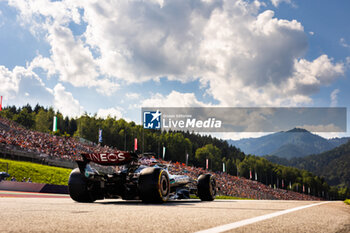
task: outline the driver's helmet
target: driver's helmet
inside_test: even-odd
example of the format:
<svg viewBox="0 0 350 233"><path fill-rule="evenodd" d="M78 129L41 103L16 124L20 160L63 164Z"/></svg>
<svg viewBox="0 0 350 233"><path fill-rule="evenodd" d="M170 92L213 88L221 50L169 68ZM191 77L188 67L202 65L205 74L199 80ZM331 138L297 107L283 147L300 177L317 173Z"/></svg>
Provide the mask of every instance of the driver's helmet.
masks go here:
<svg viewBox="0 0 350 233"><path fill-rule="evenodd" d="M150 160L151 164L153 164L153 165L159 162L154 158L156 157L152 156L152 158Z"/></svg>
<svg viewBox="0 0 350 233"><path fill-rule="evenodd" d="M142 157L139 161L141 165L150 165L150 159L146 157Z"/></svg>

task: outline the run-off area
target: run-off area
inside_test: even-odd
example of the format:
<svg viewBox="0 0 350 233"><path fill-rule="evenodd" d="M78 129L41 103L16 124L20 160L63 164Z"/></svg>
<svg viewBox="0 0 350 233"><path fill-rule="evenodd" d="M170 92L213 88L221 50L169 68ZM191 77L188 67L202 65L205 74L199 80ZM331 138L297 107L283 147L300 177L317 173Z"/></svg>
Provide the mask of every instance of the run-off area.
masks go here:
<svg viewBox="0 0 350 233"><path fill-rule="evenodd" d="M68 198L0 198L1 216L0 232L39 232L130 232L195 232L254 218L305 206L309 206L294 211L229 230L231 232L350 232L350 207L341 202L331 202L327 203L304 201L292 201L218 200L211 202L201 202L197 200L175 201L164 204L146 204L135 201L111 200L98 201L94 203L77 203Z"/></svg>

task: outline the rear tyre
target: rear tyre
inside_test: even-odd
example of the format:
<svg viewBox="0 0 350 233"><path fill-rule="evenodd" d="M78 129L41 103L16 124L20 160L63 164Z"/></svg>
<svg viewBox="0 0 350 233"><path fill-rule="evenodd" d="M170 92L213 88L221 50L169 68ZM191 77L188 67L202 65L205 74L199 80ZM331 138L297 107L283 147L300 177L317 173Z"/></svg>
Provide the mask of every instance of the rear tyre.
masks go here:
<svg viewBox="0 0 350 233"><path fill-rule="evenodd" d="M212 201L215 199L216 193L216 181L214 176L210 174L203 174L199 176L197 183L197 192L198 196L201 200L202 201Z"/></svg>
<svg viewBox="0 0 350 233"><path fill-rule="evenodd" d="M139 181L138 186L140 197L143 202L150 203L162 203L167 202L169 198L170 188L170 184L168 175L166 171L161 168L148 167L142 170L139 177Z"/></svg>
<svg viewBox="0 0 350 233"><path fill-rule="evenodd" d="M89 190L88 186L88 182L87 178L83 176L78 168L76 168L71 172L68 183L68 187L70 196L74 201L87 203L85 202L94 202L96 199L93 194L92 191Z"/></svg>

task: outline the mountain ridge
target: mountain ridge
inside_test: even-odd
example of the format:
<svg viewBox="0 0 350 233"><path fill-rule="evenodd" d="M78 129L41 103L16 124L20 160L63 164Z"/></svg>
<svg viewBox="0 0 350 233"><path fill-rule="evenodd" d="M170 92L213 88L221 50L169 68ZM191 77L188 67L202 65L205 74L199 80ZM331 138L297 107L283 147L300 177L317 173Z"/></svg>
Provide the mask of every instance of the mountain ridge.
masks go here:
<svg viewBox="0 0 350 233"><path fill-rule="evenodd" d="M227 140L228 143L238 148L242 151L247 154L252 154L260 156L269 155L274 155L283 158L290 159L296 157L304 157L308 155L321 153L330 150L347 142L350 138L348 137L344 138L340 138L326 139L318 135L314 134L310 132L305 129L299 128L295 128L287 131L282 131L257 138L249 138L237 140Z"/></svg>
<svg viewBox="0 0 350 233"><path fill-rule="evenodd" d="M337 185L350 187L350 140L348 142L330 150L319 154L314 154L301 158L294 158L290 159L280 158L276 156L263 156L271 162L286 166L290 166L298 168L307 170L317 175L325 177L325 178L330 185Z"/></svg>

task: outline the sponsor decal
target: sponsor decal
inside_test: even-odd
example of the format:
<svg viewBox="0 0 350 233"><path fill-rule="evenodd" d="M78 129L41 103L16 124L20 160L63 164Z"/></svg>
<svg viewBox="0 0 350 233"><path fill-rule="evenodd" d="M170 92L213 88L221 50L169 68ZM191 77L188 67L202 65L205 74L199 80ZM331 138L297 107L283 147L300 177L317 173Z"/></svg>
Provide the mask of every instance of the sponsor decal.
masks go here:
<svg viewBox="0 0 350 233"><path fill-rule="evenodd" d="M120 152L115 154L113 153L103 153L99 154L95 153L91 154L87 154L85 155L87 159L96 162L104 163L115 162L120 162L125 160L125 156L123 152Z"/></svg>

